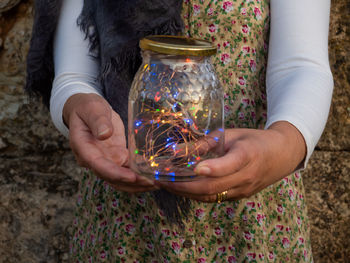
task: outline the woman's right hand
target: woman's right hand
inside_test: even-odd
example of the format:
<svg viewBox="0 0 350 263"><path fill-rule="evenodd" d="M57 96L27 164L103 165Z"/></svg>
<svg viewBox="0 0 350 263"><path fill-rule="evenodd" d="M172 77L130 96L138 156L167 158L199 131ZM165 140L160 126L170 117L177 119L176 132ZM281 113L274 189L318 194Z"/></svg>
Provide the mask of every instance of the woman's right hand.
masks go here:
<svg viewBox="0 0 350 263"><path fill-rule="evenodd" d="M118 190L133 193L151 191L157 189L153 181L135 173L128 167L128 151L126 147L126 141L124 125L118 114L114 111L105 99L95 94L87 94L79 93L70 97L65 104L63 110L63 118L66 124L69 128L69 134L70 146L74 154L79 165L91 169L96 175L104 180Z"/></svg>

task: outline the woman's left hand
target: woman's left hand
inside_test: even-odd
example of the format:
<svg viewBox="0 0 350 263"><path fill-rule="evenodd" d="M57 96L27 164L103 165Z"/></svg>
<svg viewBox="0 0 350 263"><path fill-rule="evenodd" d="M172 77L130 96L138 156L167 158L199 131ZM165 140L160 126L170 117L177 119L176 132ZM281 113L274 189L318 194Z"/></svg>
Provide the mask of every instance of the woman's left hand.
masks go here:
<svg viewBox="0 0 350 263"><path fill-rule="evenodd" d="M217 202L217 195L227 190L227 196L226 200L235 200L249 197L283 178L293 172L303 160L306 154L306 146L302 135L294 126L287 122L281 121L273 124L267 130L245 129L227 129L225 132L225 155L218 158L206 160L198 164L195 170L196 174L203 177L193 182L155 182L161 187L175 194L204 202Z"/></svg>

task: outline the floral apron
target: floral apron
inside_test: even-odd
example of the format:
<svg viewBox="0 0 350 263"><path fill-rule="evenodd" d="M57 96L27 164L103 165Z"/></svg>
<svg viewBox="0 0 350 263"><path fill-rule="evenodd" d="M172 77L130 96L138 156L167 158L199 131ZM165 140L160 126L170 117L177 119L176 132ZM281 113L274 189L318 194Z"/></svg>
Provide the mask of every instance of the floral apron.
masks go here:
<svg viewBox="0 0 350 263"><path fill-rule="evenodd" d="M72 262L223 262L313 262L309 237L309 223L307 219L303 184L299 172L291 175L248 199L212 204L192 201L192 213L182 230L168 223L161 210L157 208L152 196L148 193L134 195L116 191L107 184L87 171L80 187L70 249ZM266 117L265 77L267 56L269 21L269 0L184 0L182 13L185 26L185 35L208 40L217 45L218 53L212 60L225 91L225 128L243 127L254 128L264 128Z"/></svg>

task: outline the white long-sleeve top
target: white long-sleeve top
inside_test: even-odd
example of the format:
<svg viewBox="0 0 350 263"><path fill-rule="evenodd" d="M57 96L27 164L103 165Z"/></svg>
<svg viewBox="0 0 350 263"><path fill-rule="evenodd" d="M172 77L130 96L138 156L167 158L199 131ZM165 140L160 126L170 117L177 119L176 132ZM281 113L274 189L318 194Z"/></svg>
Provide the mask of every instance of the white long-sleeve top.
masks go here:
<svg viewBox="0 0 350 263"><path fill-rule="evenodd" d="M324 129L328 115L333 88L333 80L328 61L328 33L330 9L330 0L271 0L270 4L271 16L269 49L266 85L268 107L266 128L278 121L286 121L294 125L301 133L306 141L307 153L304 163L300 168L305 167ZM83 0L64 0L62 7L58 24L55 35L54 50L55 77L52 90L50 104L50 110L53 122L59 131L68 138L69 132L62 119L62 112L64 104L69 97L78 93L94 93L102 96L101 88L96 80L99 69L98 62L89 55L88 41L77 25L77 19L83 7Z"/></svg>

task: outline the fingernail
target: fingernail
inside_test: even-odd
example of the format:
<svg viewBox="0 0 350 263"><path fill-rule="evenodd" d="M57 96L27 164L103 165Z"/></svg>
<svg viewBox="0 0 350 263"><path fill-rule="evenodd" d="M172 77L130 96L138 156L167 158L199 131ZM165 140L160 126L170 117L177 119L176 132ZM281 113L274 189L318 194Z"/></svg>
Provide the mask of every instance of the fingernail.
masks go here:
<svg viewBox="0 0 350 263"><path fill-rule="evenodd" d="M211 171L209 167L205 166L197 166L195 170L196 173L202 175L210 175L211 173Z"/></svg>
<svg viewBox="0 0 350 263"><path fill-rule="evenodd" d="M103 124L98 128L98 136L101 136L109 132L109 127L107 125Z"/></svg>

